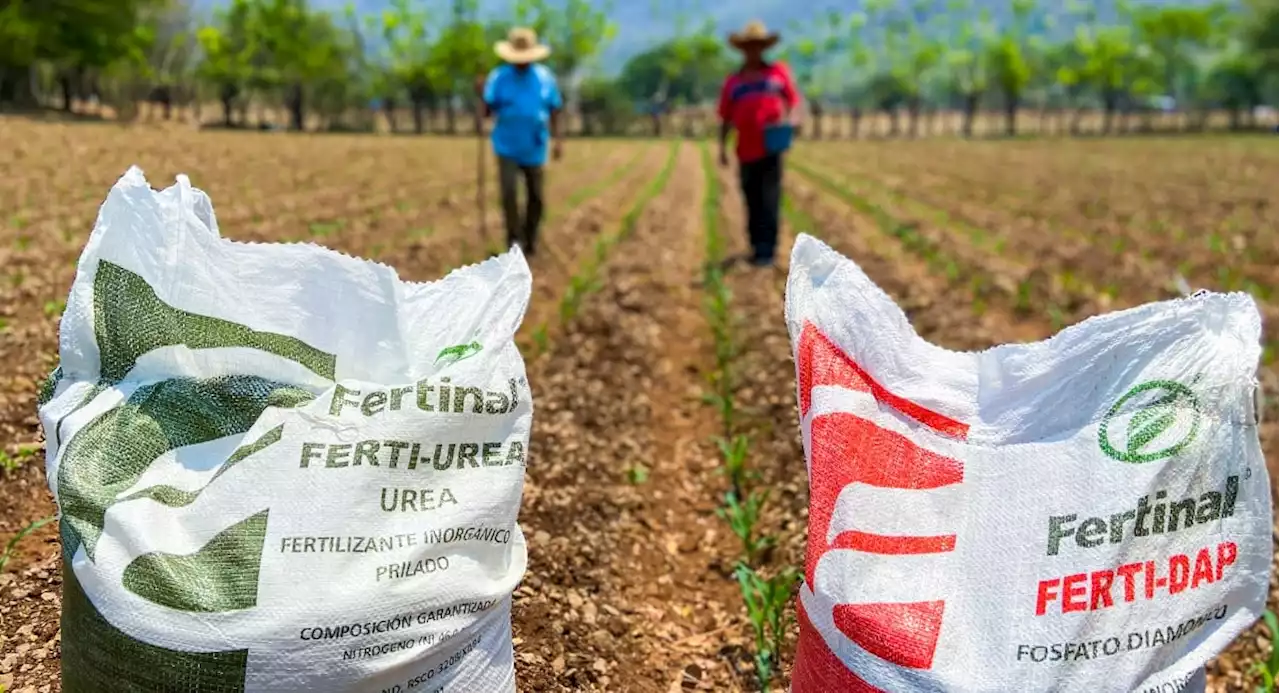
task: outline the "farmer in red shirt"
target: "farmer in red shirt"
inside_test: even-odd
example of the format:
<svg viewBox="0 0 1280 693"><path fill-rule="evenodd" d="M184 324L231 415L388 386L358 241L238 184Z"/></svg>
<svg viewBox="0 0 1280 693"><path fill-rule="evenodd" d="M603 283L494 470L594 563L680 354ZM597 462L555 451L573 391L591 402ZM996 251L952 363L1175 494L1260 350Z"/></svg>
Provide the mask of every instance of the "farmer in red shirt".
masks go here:
<svg viewBox="0 0 1280 693"><path fill-rule="evenodd" d="M747 228L752 250L752 265L769 266L773 264L779 228L779 210L781 199L782 150L789 144L789 134L784 130L792 125L792 115L800 101L789 70L784 64L765 62L764 52L778 42L779 35L766 29L762 22L752 20L742 31L730 34L729 43L743 53L744 62L740 69L726 78L719 100L718 114L721 121L720 138L720 164L728 165L726 145L730 130L737 130L736 154L739 161L740 182L747 209ZM766 131L780 128L767 139ZM782 134L781 140L775 140L772 135Z"/></svg>

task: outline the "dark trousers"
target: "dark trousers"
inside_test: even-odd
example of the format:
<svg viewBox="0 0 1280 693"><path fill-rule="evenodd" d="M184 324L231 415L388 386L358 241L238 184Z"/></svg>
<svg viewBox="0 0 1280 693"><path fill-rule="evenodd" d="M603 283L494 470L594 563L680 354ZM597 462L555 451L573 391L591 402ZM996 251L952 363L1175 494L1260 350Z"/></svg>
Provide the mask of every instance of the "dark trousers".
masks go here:
<svg viewBox="0 0 1280 693"><path fill-rule="evenodd" d="M539 166L524 166L511 159L499 157L499 185L508 245L519 244L527 254L534 254L538 231L543 215L543 168ZM523 216L519 207L518 192L518 179L522 174L525 182L526 202Z"/></svg>
<svg viewBox="0 0 1280 693"><path fill-rule="evenodd" d="M775 255L779 230L779 220L781 197L782 164L780 155L774 154L760 159L740 163L739 168L741 186L747 209L747 230L755 261L772 261Z"/></svg>

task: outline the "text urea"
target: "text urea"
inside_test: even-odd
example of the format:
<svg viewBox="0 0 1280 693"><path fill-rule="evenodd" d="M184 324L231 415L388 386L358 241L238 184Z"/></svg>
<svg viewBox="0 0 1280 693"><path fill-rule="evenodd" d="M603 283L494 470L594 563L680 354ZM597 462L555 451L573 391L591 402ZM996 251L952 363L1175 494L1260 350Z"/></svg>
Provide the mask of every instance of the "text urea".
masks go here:
<svg viewBox="0 0 1280 693"><path fill-rule="evenodd" d="M1092 517L1079 521L1076 513L1049 517L1047 556L1058 555L1066 538L1073 537L1076 545L1082 548L1095 548L1105 543L1119 544L1128 536L1138 538L1172 532L1232 516L1238 496L1239 480L1237 476L1228 476L1222 491L1213 490L1172 502L1166 501L1166 491L1157 491L1152 502L1150 496L1142 496L1135 507L1105 517ZM1125 531L1131 525L1131 531Z"/></svg>
<svg viewBox="0 0 1280 693"><path fill-rule="evenodd" d="M518 440L509 443L499 442L427 443L393 440L375 440L346 443L303 442L301 446L299 467L347 468L360 466L409 469L460 470L484 467L523 466L525 462L524 444Z"/></svg>
<svg viewBox="0 0 1280 693"><path fill-rule="evenodd" d="M357 412L365 417L374 417L389 411L400 411L414 407L421 412L436 413L478 414L499 415L513 412L520 403L517 380L508 378L506 390L490 390L452 382L450 378L445 377L434 383L424 379L416 384L369 391L351 389L339 384L335 386L329 409L329 415L339 416L349 412Z"/></svg>

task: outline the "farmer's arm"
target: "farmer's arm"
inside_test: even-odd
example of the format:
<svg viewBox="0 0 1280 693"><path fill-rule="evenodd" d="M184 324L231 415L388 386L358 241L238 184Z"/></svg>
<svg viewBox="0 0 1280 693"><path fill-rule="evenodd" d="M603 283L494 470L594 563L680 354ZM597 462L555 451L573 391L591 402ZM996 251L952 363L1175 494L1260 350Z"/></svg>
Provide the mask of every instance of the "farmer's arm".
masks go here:
<svg viewBox="0 0 1280 693"><path fill-rule="evenodd" d="M726 149L729 135L732 129L732 102L730 89L732 78L728 78L722 87L717 108L717 114L720 121L719 140L719 153L722 163L727 157Z"/></svg>
<svg viewBox="0 0 1280 693"><path fill-rule="evenodd" d="M799 110L802 103L802 97L795 85L794 79L788 66L780 61L777 65L782 75L782 90L781 94L786 110L785 117L795 125L799 125Z"/></svg>
<svg viewBox="0 0 1280 693"><path fill-rule="evenodd" d="M549 127L552 140L558 142L560 139L560 115L563 109L563 103L562 96L557 83L553 74L548 71L547 76L550 81L548 90L547 105L549 113Z"/></svg>
<svg viewBox="0 0 1280 693"><path fill-rule="evenodd" d="M489 72L486 77L478 78L476 84L477 93L480 97L480 102L478 105L478 109L482 118L486 118L492 116L496 110L497 96L497 84L498 70L496 69Z"/></svg>

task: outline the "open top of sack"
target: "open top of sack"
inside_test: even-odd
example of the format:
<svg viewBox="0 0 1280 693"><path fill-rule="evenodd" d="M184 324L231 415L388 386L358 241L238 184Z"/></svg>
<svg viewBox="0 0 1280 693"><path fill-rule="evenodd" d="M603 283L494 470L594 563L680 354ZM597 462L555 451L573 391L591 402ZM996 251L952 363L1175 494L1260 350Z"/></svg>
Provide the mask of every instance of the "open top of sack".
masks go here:
<svg viewBox="0 0 1280 693"><path fill-rule="evenodd" d="M971 444L1008 444L1043 440L1075 431L1105 418L1111 406L1141 382L1166 382L1193 387L1199 413L1238 423L1254 423L1252 392L1260 351L1261 319L1254 300L1247 293L1202 293L1192 297L1153 303L1089 318L1039 342L999 345L980 352L954 352L928 342L916 333L902 309L854 263L812 236L801 234L794 244L786 300L786 314L793 341L799 339L808 324L845 353L857 355L858 365L874 380L894 383L894 394L951 420L968 422L965 438Z"/></svg>
<svg viewBox="0 0 1280 693"><path fill-rule="evenodd" d="M209 198L180 174L175 185L161 191L152 190L139 168L130 168L115 185L99 211L98 221L77 267L78 279L69 298L60 337L62 375L92 381L100 378L98 342L105 338L135 342L144 338L150 347L184 342L181 313L221 317L253 331L284 333L328 356L299 361L326 382L348 378L386 382L426 378L447 362L440 353L464 345L507 342L514 336L529 300L530 278L527 264L518 249L454 271L440 280L420 283L402 281L393 268L309 243L269 244L239 242L220 237ZM146 329L131 327L127 336L111 337L112 322L146 320ZM97 282L99 271L112 273L106 281ZM267 350L295 349L282 342ZM172 377L181 373L164 372L147 377ZM232 305L234 315L222 315Z"/></svg>

